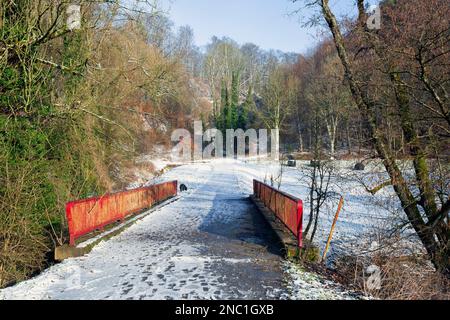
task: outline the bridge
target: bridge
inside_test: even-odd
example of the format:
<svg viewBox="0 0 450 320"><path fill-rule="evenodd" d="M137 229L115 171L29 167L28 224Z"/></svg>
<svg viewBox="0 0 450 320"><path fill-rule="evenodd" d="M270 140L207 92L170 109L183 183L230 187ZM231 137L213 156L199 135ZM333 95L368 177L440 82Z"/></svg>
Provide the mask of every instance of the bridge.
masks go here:
<svg viewBox="0 0 450 320"><path fill-rule="evenodd" d="M146 216L121 233L95 246L89 254L76 258L71 258L53 266L38 276L15 286L0 291L0 298L13 299L225 299L265 299L316 298L315 293L332 298L340 294L307 273L296 275L294 266L285 260L277 236L253 203L249 199L249 186L252 182L242 178L237 170L239 162L217 162L182 166L174 169L164 176L165 181L176 179L189 186L188 191L181 194L177 200L148 212Z"/></svg>

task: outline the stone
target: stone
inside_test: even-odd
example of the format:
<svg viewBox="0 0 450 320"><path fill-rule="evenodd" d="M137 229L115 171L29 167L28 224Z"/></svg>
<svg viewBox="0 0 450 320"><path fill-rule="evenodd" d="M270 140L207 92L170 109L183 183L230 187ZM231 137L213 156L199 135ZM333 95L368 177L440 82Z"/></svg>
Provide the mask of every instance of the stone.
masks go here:
<svg viewBox="0 0 450 320"><path fill-rule="evenodd" d="M354 170L359 171L364 171L365 169L365 165L361 163L357 163L354 168Z"/></svg>
<svg viewBox="0 0 450 320"><path fill-rule="evenodd" d="M296 161L294 160L288 160L287 166L290 167L296 167Z"/></svg>

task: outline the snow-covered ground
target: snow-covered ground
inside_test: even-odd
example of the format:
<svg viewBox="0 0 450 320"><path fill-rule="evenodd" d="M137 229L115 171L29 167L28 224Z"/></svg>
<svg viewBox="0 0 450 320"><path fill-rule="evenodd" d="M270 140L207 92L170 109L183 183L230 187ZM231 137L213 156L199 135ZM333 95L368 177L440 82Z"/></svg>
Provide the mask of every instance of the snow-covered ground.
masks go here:
<svg viewBox="0 0 450 320"><path fill-rule="evenodd" d="M407 219L395 194L392 187L387 187L372 195L365 189L363 183L371 188L389 179L381 162L374 161L368 164L365 171L353 171L356 161L333 161L334 170L332 175L329 192L332 196L327 200L322 210L314 242L322 250L325 246L339 201L340 196L344 196L344 205L339 217L328 256L332 261L335 256L350 254L363 255L379 247L387 233L396 225L405 225ZM283 167L280 189L303 200L304 206L304 228L308 220L310 211L307 171L310 170L309 161L297 161L297 168ZM241 189L252 192L252 179L256 178L269 184L271 175L276 179L280 174L280 164L268 161L247 161L240 165L235 167ZM423 248L413 232L404 228L399 236L398 245L410 250L423 252Z"/></svg>
<svg viewBox="0 0 450 320"><path fill-rule="evenodd" d="M224 160L208 163L190 164L175 168L158 179L165 180L177 179L188 186L188 192L182 194L179 200L153 212L119 235L99 245L85 257L70 259L53 266L35 278L0 291L0 299L351 299L355 296L343 290L336 284L300 269L280 256L270 229L247 198L251 191L251 179L265 174L264 164L252 165L241 162Z"/></svg>

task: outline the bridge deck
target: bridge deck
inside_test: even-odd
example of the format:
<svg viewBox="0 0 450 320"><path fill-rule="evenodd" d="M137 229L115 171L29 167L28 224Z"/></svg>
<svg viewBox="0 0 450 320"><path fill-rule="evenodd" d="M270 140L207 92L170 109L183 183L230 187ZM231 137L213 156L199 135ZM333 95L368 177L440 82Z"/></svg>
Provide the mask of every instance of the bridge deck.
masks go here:
<svg viewBox="0 0 450 320"><path fill-rule="evenodd" d="M92 252L84 257L69 259L50 268L37 277L0 291L0 299L194 299L266 299L335 297L332 291L310 274L302 273L294 275L293 266L282 259L273 231L248 199L249 191L239 172L242 164L223 162L187 165L173 170L163 177L167 180L177 179L188 186L189 190L181 195L181 199L152 213L119 235L95 247Z"/></svg>

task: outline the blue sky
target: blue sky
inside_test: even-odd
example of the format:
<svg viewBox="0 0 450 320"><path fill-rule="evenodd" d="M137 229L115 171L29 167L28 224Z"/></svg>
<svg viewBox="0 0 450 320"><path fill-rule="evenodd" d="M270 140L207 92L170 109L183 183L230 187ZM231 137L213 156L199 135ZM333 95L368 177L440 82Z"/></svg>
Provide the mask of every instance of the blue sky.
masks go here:
<svg viewBox="0 0 450 320"><path fill-rule="evenodd" d="M242 44L246 42L252 42L264 49L278 49L282 51L304 53L309 49L313 48L318 41L317 31L313 29L303 29L298 20L298 16L288 16L291 12L300 6L287 0L167 0L163 0L164 6L169 9L169 14L176 26L190 25L194 31L197 45L202 46L206 45L213 35L220 37L227 36ZM338 15L355 13L355 0L335 0L330 2ZM370 3L376 3L376 0L371 0Z"/></svg>

